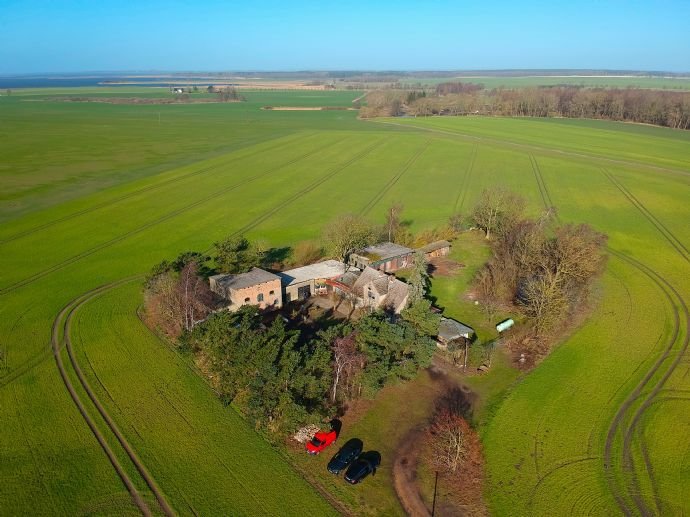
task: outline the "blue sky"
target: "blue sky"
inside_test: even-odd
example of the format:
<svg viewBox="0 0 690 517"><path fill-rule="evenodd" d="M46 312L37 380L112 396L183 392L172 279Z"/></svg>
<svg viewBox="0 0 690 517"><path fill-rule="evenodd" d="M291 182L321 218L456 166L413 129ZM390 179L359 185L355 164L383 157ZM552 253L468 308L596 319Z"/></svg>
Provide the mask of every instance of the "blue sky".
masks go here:
<svg viewBox="0 0 690 517"><path fill-rule="evenodd" d="M611 0L559 2L519 1L368 1L338 2L321 1L243 2L204 0L195 2L106 0L62 1L0 0L0 74L121 70L353 70L421 70L524 68L589 68L690 71L690 0Z"/></svg>

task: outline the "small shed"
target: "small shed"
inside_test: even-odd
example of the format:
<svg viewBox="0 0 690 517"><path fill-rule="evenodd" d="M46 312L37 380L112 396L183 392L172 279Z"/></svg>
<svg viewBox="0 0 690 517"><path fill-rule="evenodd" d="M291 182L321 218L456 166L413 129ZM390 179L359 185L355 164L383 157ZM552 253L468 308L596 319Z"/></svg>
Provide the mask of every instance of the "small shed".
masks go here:
<svg viewBox="0 0 690 517"><path fill-rule="evenodd" d="M433 258L447 256L450 252L451 243L446 240L441 240L429 244L419 249L424 255L427 260L429 260Z"/></svg>
<svg viewBox="0 0 690 517"><path fill-rule="evenodd" d="M475 333L472 328L454 319L442 317L439 326L437 341L441 347L446 348L448 344L461 338L471 340Z"/></svg>

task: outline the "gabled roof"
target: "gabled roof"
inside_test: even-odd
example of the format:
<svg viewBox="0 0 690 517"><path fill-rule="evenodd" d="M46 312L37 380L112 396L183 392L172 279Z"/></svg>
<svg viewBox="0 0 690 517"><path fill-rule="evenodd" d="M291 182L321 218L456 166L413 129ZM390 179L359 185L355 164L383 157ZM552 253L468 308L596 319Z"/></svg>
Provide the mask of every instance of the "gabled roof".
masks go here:
<svg viewBox="0 0 690 517"><path fill-rule="evenodd" d="M362 297L363 295L363 289L365 285L376 280L383 278L388 283L388 276L384 273L371 267L367 266L362 272L354 283L352 289L355 295Z"/></svg>
<svg viewBox="0 0 690 517"><path fill-rule="evenodd" d="M385 260L408 254L414 253L414 250L391 242L385 242L366 247L358 252L358 254L369 258L373 261Z"/></svg>
<svg viewBox="0 0 690 517"><path fill-rule="evenodd" d="M424 253L430 253L438 250L452 246L450 242L446 240L441 240L429 244L419 249Z"/></svg>
<svg viewBox="0 0 690 517"><path fill-rule="evenodd" d="M288 286L306 281L318 279L327 279L339 277L347 271L347 267L344 263L334 260L327 260L317 263L277 273L277 275L281 278L283 285Z"/></svg>
<svg viewBox="0 0 690 517"><path fill-rule="evenodd" d="M471 336L474 334L474 330L470 327L453 319L442 317L439 326L438 337L444 341L449 342L464 336Z"/></svg>
<svg viewBox="0 0 690 517"><path fill-rule="evenodd" d="M408 297L409 287L406 283L388 274L370 267L366 267L353 286L353 291L356 296L364 298L364 288L370 284L380 297L385 297L381 306L393 309L397 312L406 302Z"/></svg>
<svg viewBox="0 0 690 517"><path fill-rule="evenodd" d="M281 280L278 276L262 269L255 267L247 273L235 274L234 275L226 274L215 275L210 278L214 279L219 286L226 290L234 290L241 289L275 280Z"/></svg>

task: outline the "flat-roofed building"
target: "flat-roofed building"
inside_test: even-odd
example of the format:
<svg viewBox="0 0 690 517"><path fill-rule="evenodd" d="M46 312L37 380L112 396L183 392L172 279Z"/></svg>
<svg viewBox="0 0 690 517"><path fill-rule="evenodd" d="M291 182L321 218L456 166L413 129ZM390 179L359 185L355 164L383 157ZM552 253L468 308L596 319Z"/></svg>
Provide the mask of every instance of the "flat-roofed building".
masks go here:
<svg viewBox="0 0 690 517"><path fill-rule="evenodd" d="M349 266L336 260L326 260L317 263L277 273L281 279L285 302L287 302L308 298L315 295L324 295L328 293L328 285L325 281L341 277L347 270Z"/></svg>

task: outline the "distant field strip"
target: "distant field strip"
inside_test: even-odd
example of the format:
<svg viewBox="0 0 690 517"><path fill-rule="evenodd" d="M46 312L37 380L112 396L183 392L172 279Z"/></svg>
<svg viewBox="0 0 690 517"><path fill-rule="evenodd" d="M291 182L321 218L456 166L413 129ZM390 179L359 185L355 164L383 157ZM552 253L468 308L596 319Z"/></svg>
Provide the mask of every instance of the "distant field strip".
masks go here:
<svg viewBox="0 0 690 517"><path fill-rule="evenodd" d="M259 148L249 153L238 156L233 156L230 161L205 167L164 180L158 181L154 184L146 186L102 202L81 210L76 211L70 214L47 222L0 239L0 245L30 235L58 224L72 219L127 200L139 195L152 192L166 186L177 183L185 179L195 178L227 166L234 162L247 158L286 147L293 143L295 140L302 139L311 135L300 135L296 137L284 139L272 146Z"/></svg>
<svg viewBox="0 0 690 517"><path fill-rule="evenodd" d="M14 283L0 289L0 296L30 284L48 275L126 239L180 215L190 210L222 196L240 187L264 177L314 154L333 144L328 144L318 149L303 154L278 166L219 190L207 196L168 213L152 221L132 230L84 251L52 266Z"/></svg>

